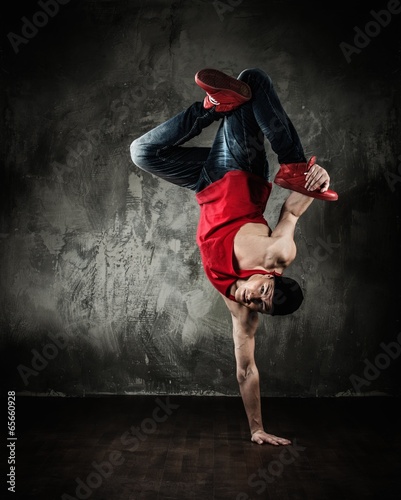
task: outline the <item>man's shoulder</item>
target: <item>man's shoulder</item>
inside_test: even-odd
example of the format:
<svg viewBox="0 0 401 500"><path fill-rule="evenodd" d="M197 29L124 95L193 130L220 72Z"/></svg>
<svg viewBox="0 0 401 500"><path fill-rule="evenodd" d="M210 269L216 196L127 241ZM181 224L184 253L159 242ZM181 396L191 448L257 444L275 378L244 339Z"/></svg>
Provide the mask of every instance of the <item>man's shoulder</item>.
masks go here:
<svg viewBox="0 0 401 500"><path fill-rule="evenodd" d="M285 236L281 236L275 237L273 236L269 238L269 249L270 261L274 262L274 266L283 270L289 266L294 260L296 256L297 250L295 241L291 237Z"/></svg>

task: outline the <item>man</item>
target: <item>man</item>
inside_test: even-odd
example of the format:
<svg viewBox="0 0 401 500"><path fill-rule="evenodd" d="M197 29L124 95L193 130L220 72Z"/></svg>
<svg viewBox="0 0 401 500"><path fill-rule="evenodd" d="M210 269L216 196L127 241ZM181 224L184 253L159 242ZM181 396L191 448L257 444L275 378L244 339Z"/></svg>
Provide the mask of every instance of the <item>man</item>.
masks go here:
<svg viewBox="0 0 401 500"><path fill-rule="evenodd" d="M221 294L231 314L238 381L251 432L251 440L259 444L288 445L290 441L265 432L261 412L259 376L254 357L255 335L258 325L258 313L274 315L289 314L297 310L303 299L302 289L294 280L281 275L295 258L294 230L299 217L305 212L315 198L334 202L339 196L329 188L330 179L326 170L317 164L314 156L307 163L297 133L281 104L269 76L259 69L246 69L235 79L215 69L204 69L195 74L195 81L207 93L202 102L196 102L187 109L134 141L131 146L131 158L138 167L170 182L194 190L201 210L197 236L204 269L209 280ZM278 157L280 168L273 182L293 191L284 203L275 229L271 230L263 216L272 186L268 179L268 165L264 144L265 136ZM221 123L211 148L181 147L217 119Z"/></svg>

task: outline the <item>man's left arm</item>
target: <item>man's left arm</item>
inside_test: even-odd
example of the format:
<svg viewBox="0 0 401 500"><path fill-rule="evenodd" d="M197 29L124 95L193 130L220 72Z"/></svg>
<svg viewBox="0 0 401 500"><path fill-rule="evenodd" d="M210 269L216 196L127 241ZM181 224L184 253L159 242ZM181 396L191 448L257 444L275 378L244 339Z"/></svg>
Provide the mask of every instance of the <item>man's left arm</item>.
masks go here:
<svg viewBox="0 0 401 500"><path fill-rule="evenodd" d="M307 210L314 200L314 198L293 191L284 203L282 207L277 225L271 234L271 238L275 239L275 250L276 254L281 256L282 263L286 266L294 260L296 253L296 248L294 240L294 234L296 225L299 219ZM330 182L330 178L326 170L315 163L312 170L307 172L305 176L305 187L312 191L320 187L321 192L327 191Z"/></svg>

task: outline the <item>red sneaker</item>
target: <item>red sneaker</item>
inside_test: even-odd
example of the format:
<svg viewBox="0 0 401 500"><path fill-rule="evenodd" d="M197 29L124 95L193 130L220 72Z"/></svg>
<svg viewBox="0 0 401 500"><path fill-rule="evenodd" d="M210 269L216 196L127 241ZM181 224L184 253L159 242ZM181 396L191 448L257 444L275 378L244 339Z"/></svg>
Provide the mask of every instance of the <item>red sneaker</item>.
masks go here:
<svg viewBox="0 0 401 500"><path fill-rule="evenodd" d="M216 105L216 111L221 112L229 112L246 102L253 96L249 85L244 82L231 77L220 71L213 69L207 68L199 71L195 76L195 81L207 94L203 103L205 109L209 109Z"/></svg>
<svg viewBox="0 0 401 500"><path fill-rule="evenodd" d="M316 156L313 156L308 163L304 162L287 164L280 164L280 169L276 175L274 181L274 183L284 188L298 192L307 196L326 201L335 201L339 198L336 192L329 189L323 193L319 189L312 191L308 191L305 187L305 174L316 162Z"/></svg>

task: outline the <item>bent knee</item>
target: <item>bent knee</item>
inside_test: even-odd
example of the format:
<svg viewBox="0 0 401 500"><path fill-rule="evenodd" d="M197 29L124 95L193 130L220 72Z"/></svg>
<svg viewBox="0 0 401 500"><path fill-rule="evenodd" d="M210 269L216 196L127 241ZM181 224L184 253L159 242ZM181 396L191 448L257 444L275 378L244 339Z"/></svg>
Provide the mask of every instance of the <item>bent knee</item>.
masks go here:
<svg viewBox="0 0 401 500"><path fill-rule="evenodd" d="M140 151L141 147L138 141L138 139L137 139L133 141L130 146L130 153L133 163L139 166L138 163L139 160L141 155Z"/></svg>
<svg viewBox="0 0 401 500"><path fill-rule="evenodd" d="M140 141L140 139L136 139L131 143L130 148L130 152L131 158L134 164L140 168L144 168L148 162L150 158L151 154L149 147L145 144Z"/></svg>
<svg viewBox="0 0 401 500"><path fill-rule="evenodd" d="M266 72L259 68L250 68L242 71L238 77L238 79L244 81L248 83L254 81L263 81L268 84L272 86L272 80L268 74Z"/></svg>

